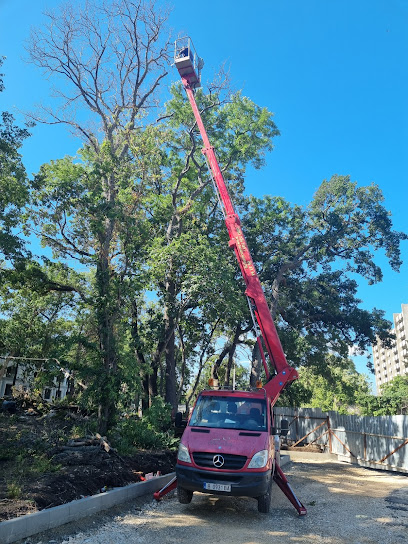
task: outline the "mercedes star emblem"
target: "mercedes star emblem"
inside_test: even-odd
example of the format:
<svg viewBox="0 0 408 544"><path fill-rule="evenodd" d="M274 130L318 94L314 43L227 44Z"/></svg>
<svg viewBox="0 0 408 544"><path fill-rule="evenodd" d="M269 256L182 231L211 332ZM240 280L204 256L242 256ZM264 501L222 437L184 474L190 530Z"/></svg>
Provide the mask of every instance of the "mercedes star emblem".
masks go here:
<svg viewBox="0 0 408 544"><path fill-rule="evenodd" d="M214 455L213 459L213 463L215 467L219 468L223 466L224 464L224 459L222 455L216 454L218 455Z"/></svg>

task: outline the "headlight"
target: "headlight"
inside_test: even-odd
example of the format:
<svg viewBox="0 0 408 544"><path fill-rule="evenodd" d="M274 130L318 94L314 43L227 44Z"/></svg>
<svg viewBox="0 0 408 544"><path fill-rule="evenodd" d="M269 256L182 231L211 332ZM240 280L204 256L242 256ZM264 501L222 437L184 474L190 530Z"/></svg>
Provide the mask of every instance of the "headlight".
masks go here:
<svg viewBox="0 0 408 544"><path fill-rule="evenodd" d="M261 450L254 455L250 462L248 466L248 468L261 468L265 467L268 461L268 450Z"/></svg>
<svg viewBox="0 0 408 544"><path fill-rule="evenodd" d="M180 443L177 456L178 460L183 461L181 462L191 463L191 459L189 454L188 449L184 444Z"/></svg>

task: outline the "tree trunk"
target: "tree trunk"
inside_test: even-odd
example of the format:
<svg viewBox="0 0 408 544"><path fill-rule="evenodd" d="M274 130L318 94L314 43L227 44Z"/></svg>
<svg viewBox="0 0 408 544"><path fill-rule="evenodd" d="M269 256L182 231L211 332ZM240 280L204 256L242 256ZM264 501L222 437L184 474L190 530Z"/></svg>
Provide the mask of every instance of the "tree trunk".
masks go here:
<svg viewBox="0 0 408 544"><path fill-rule="evenodd" d="M142 409L143 412L150 407L149 382L149 375L141 371L142 383L142 393L141 397Z"/></svg>
<svg viewBox="0 0 408 544"><path fill-rule="evenodd" d="M17 361L16 363L15 371L14 373L12 386L14 387L16 383L18 372L18 370L19 366Z"/></svg>
<svg viewBox="0 0 408 544"><path fill-rule="evenodd" d="M118 393L117 358L114 328L117 301L111 291L112 290L108 259L103 255L101 255L97 267L96 279L98 292L97 311L98 332L103 370L102 385L101 383L98 413L98 429L100 434L104 435L113 422L116 412L116 408Z"/></svg>
<svg viewBox="0 0 408 544"><path fill-rule="evenodd" d="M177 394L176 392L177 400L177 404L180 404L184 385L186 368L187 364L186 357L184 340L183 336L183 332L180 326L178 328L178 332L180 343L180 348L182 360L179 383L177 385Z"/></svg>
<svg viewBox="0 0 408 544"><path fill-rule="evenodd" d="M141 394L142 408L143 411L147 409L151 406L152 397L152 383L151 376L147 371L147 363L144 356L142 345L139 333L138 316L138 310L136 302L132 301L132 308L131 333L133 343L135 357L140 369L140 374L142 390Z"/></svg>
<svg viewBox="0 0 408 544"><path fill-rule="evenodd" d="M224 384L226 386L230 386L231 372L233 363L233 359L235 354L236 348L239 338L239 337L242 332L240 325L239 324L236 328L232 342L229 350L227 367L225 375Z"/></svg>
<svg viewBox="0 0 408 544"><path fill-rule="evenodd" d="M252 351L252 358L250 378L250 387L256 387L256 384L260 377L263 366L259 347L257 342L256 342Z"/></svg>
<svg viewBox="0 0 408 544"><path fill-rule="evenodd" d="M67 398L71 398L74 396L75 392L75 381L73 378L69 377L68 379L67 377L67 387L66 396Z"/></svg>
<svg viewBox="0 0 408 544"><path fill-rule="evenodd" d="M166 358L165 377L165 398L166 402L170 404L173 408L177 408L177 384L176 380L175 357L175 336L173 331L170 340L167 346L165 354Z"/></svg>
<svg viewBox="0 0 408 544"><path fill-rule="evenodd" d="M175 322L174 309L176 301L175 298L176 289L175 282L171 279L166 280L166 303L164 308L165 338L168 339L165 350L165 401L171 405L173 409L177 409L177 394L175 344Z"/></svg>
<svg viewBox="0 0 408 544"><path fill-rule="evenodd" d="M229 387L230 385L231 373L233 362L234 355L235 351L231 345L231 347L229 351L227 366L224 381L224 385L225 387Z"/></svg>
<svg viewBox="0 0 408 544"><path fill-rule="evenodd" d="M158 366L154 367L151 374L149 374L149 406L151 406L152 401L154 397L158 396Z"/></svg>

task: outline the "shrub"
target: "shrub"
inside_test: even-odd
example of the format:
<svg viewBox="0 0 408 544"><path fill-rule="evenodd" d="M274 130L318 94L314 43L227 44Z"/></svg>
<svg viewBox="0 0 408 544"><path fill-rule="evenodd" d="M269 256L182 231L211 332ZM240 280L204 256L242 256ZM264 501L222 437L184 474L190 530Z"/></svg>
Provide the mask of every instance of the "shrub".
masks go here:
<svg viewBox="0 0 408 544"><path fill-rule="evenodd" d="M156 431L146 420L140 419L127 419L121 421L115 428L111 434L110 439L121 454L131 454L137 449L166 449L174 446L172 438L169 433L161 432Z"/></svg>
<svg viewBox="0 0 408 544"><path fill-rule="evenodd" d="M22 495L22 491L21 487L18 483L14 482L11 482L7 483L7 498L10 499L20 499Z"/></svg>
<svg viewBox="0 0 408 544"><path fill-rule="evenodd" d="M143 415L142 420L147 422L152 428L159 432L165 432L171 429L171 405L165 402L162 397L157 396L153 399L151 407L145 411Z"/></svg>
<svg viewBox="0 0 408 544"><path fill-rule="evenodd" d="M129 418L121 420L116 426L110 434L110 439L121 454L131 454L137 449L174 449L178 444L178 440L173 437L171 430L171 409L170 405L166 404L161 397L156 397L153 402L151 408L147 409L142 418Z"/></svg>

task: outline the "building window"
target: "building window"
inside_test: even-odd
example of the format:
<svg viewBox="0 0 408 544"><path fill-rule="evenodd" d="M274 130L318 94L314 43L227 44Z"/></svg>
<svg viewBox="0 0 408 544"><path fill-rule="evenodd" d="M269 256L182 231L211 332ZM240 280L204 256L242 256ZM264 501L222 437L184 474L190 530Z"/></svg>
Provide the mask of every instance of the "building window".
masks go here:
<svg viewBox="0 0 408 544"><path fill-rule="evenodd" d="M50 400L51 398L51 389L48 388L44 390L44 399L46 400Z"/></svg>
<svg viewBox="0 0 408 544"><path fill-rule="evenodd" d="M11 396L12 394L12 384L6 384L5 390L4 393L5 396Z"/></svg>
<svg viewBox="0 0 408 544"><path fill-rule="evenodd" d="M14 377L15 372L16 368L15 366L9 366L11 367L7 367L6 376L7 377Z"/></svg>

